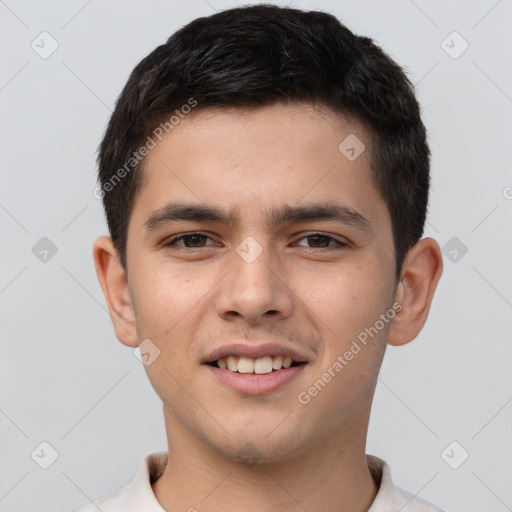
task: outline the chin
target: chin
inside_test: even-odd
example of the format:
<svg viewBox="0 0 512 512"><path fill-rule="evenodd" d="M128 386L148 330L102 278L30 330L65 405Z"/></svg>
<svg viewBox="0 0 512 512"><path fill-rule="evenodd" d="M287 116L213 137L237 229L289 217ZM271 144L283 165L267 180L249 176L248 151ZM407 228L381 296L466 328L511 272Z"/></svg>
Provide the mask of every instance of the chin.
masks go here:
<svg viewBox="0 0 512 512"><path fill-rule="evenodd" d="M260 431L258 435L250 435L246 432L238 437L236 440L232 438L228 440L229 446L216 447L228 458L243 463L260 465L277 463L292 459L305 449L298 441L287 433L283 432L279 435L276 433L267 436Z"/></svg>

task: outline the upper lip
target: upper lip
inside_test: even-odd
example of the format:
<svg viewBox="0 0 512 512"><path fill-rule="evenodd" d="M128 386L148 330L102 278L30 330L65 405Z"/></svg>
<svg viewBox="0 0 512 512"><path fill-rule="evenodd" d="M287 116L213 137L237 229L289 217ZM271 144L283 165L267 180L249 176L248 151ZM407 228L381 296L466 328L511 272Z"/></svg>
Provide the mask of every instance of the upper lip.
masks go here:
<svg viewBox="0 0 512 512"><path fill-rule="evenodd" d="M250 343L233 343L215 349L208 354L203 361L203 363L210 363L229 356L247 357L257 359L266 356L276 356L289 357L295 362L307 362L308 358L302 354L295 348L275 343L252 344Z"/></svg>

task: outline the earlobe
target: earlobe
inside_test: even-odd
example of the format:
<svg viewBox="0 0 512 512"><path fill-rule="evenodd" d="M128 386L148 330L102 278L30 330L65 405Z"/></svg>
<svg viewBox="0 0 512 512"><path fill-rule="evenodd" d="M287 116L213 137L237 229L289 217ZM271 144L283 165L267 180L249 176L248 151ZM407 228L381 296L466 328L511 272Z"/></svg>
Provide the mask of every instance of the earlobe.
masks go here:
<svg viewBox="0 0 512 512"><path fill-rule="evenodd" d="M443 265L441 250L437 242L431 238L424 238L417 242L409 251L403 265L401 277L395 293L395 299L402 307L393 320L388 335L388 344L397 346L406 344L416 338L426 322L435 290L442 273Z"/></svg>
<svg viewBox="0 0 512 512"><path fill-rule="evenodd" d="M97 276L106 300L117 338L124 344L131 347L136 347L139 343L136 330L135 317L131 294L129 288L126 274L119 260L117 252L110 237L102 236L97 239L93 246L93 254Z"/></svg>

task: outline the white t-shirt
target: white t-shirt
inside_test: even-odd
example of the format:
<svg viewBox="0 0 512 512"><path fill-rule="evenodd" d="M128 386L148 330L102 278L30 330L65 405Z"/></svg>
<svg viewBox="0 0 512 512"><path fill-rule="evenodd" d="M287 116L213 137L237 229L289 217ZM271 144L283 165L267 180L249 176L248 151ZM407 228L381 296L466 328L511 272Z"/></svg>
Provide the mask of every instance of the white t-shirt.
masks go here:
<svg viewBox="0 0 512 512"><path fill-rule="evenodd" d="M97 500L71 512L117 512L166 512L158 502L150 485L161 476L167 463L167 452L155 452L144 457L140 462L136 475L130 484ZM368 512L442 512L439 508L395 486L392 482L390 470L386 462L379 458L371 455L367 455L367 462L371 473L379 489L377 494Z"/></svg>

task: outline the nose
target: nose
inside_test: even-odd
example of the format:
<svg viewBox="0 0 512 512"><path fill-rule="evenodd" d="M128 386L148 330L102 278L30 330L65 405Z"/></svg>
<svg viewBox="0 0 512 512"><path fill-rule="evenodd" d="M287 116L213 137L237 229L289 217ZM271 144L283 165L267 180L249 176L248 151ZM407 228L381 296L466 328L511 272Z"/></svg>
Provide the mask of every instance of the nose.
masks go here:
<svg viewBox="0 0 512 512"><path fill-rule="evenodd" d="M254 325L267 321L271 318L275 321L289 317L293 307L293 293L287 281L286 273L282 263L272 249L252 239L252 243L242 244L233 253L231 269L222 281L222 286L216 298L216 307L218 315L227 320L242 319L248 324Z"/></svg>

